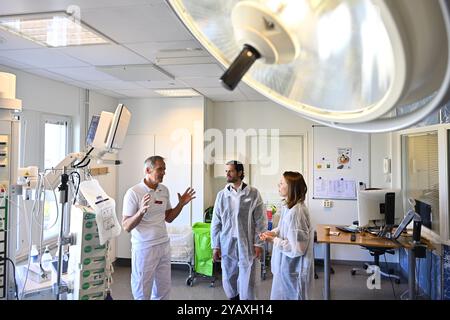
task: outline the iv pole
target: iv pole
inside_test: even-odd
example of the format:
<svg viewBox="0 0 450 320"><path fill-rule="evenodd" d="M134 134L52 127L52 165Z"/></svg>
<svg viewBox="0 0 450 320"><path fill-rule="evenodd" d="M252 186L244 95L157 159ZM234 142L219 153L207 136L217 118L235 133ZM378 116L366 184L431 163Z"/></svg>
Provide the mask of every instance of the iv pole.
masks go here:
<svg viewBox="0 0 450 320"><path fill-rule="evenodd" d="M61 285L62 263L62 257L63 255L62 248L68 238L64 238L64 226L65 208L68 201L68 183L69 177L66 173L66 167L63 168L63 173L61 176L61 183L57 190L60 192L61 213L60 232L58 244L58 261L57 272L56 295L56 300L60 300L60 294L67 291L67 286L63 287Z"/></svg>

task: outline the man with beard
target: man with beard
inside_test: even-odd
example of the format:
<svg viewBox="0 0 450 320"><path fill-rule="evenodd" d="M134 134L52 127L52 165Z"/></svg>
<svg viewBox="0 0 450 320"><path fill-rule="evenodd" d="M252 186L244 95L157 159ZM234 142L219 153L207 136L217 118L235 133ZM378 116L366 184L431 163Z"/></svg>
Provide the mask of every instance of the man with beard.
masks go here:
<svg viewBox="0 0 450 320"><path fill-rule="evenodd" d="M256 287L258 272L260 268L260 259L263 249L263 242L258 236L267 229L267 223L264 204L258 190L244 183L244 168L242 163L233 160L226 163L226 170L227 186L217 194L215 203L211 228L211 240L213 251L213 257L215 261L221 260L222 272L222 281L225 293L230 300L256 300Z"/></svg>

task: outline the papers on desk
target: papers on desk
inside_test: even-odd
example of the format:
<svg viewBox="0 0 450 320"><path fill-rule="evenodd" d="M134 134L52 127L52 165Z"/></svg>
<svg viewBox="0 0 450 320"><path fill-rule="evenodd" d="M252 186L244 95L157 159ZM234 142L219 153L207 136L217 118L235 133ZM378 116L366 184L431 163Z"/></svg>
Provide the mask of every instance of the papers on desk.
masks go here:
<svg viewBox="0 0 450 320"><path fill-rule="evenodd" d="M330 231L329 235L330 233L330 236L339 236L340 232L336 231Z"/></svg>

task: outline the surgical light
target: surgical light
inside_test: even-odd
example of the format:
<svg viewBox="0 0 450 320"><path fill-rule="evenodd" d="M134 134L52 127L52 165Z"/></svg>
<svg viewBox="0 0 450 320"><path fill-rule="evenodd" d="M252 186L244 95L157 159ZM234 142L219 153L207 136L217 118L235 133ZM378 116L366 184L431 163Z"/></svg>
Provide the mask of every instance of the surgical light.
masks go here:
<svg viewBox="0 0 450 320"><path fill-rule="evenodd" d="M221 78L226 88L233 90L241 80L271 100L311 120L341 129L364 132L383 132L401 129L413 125L430 114L449 100L448 89L450 82L449 32L450 28L448 0L230 0L167 0L173 10L194 36L227 70Z"/></svg>

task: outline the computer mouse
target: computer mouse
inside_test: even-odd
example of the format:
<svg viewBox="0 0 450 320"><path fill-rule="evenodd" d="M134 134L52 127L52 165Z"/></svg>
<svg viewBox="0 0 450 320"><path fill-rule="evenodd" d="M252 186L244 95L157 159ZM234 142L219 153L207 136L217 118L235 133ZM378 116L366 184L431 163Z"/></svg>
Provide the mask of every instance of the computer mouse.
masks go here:
<svg viewBox="0 0 450 320"><path fill-rule="evenodd" d="M350 239L352 241L356 241L356 234L354 233L352 233Z"/></svg>

